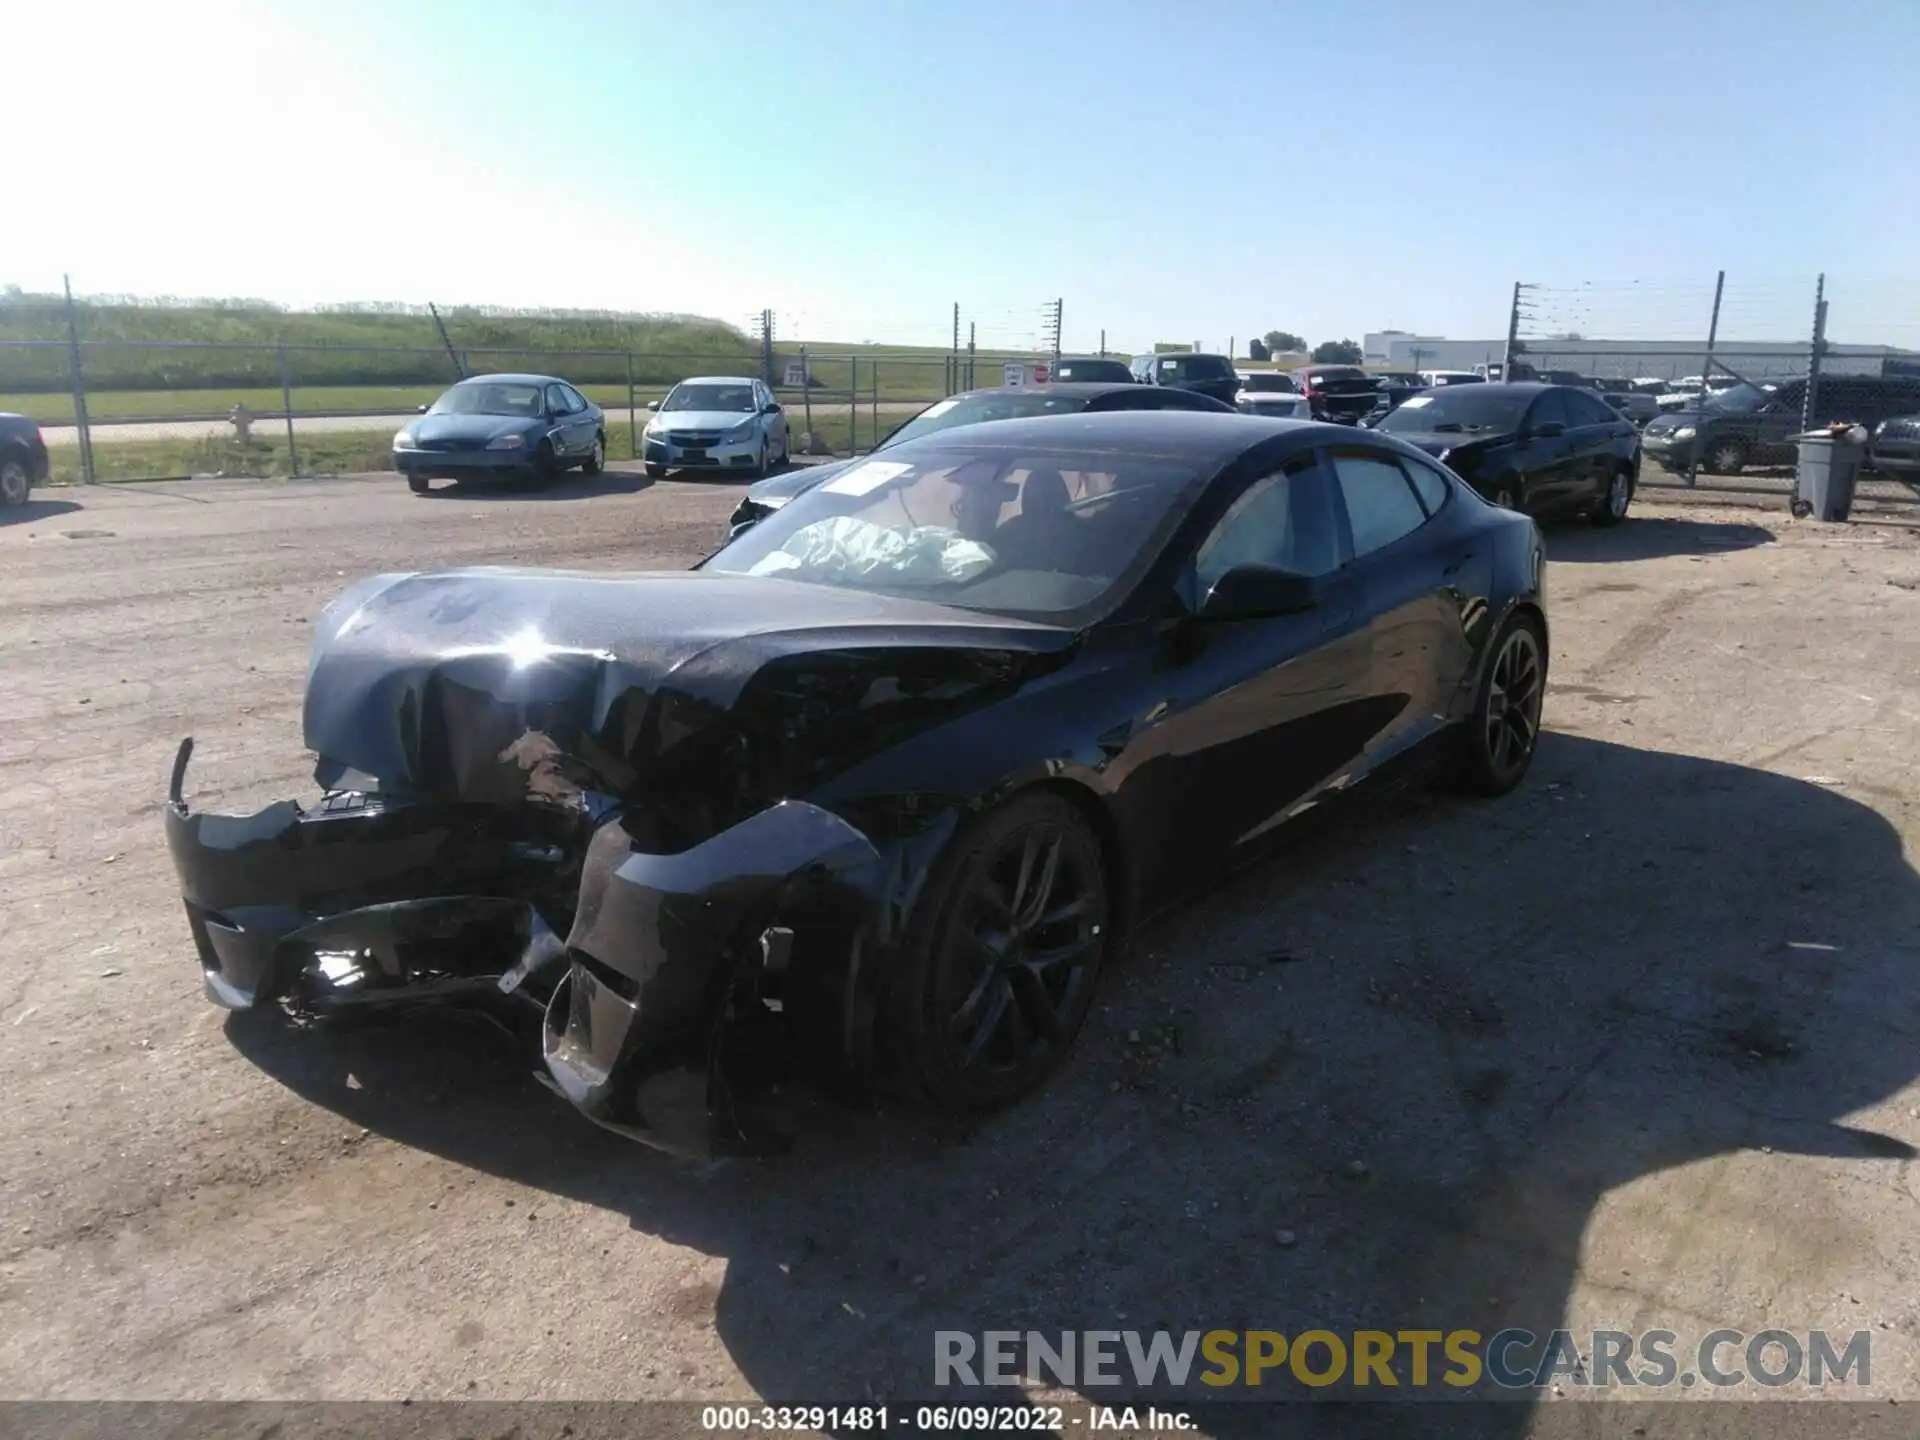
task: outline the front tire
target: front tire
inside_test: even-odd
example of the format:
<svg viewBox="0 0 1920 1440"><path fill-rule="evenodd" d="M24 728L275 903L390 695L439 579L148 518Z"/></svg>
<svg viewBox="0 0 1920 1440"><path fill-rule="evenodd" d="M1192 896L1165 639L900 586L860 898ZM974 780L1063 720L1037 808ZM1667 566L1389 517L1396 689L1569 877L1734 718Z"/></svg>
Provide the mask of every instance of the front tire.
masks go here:
<svg viewBox="0 0 1920 1440"><path fill-rule="evenodd" d="M14 458L0 462L0 506L15 507L26 505L29 496L32 482L24 463Z"/></svg>
<svg viewBox="0 0 1920 1440"><path fill-rule="evenodd" d="M988 813L955 843L928 886L908 958L890 1002L912 1087L950 1114L980 1112L1009 1104L1037 1087L1060 1063L1086 1018L1109 939L1109 887L1099 842L1078 809L1059 794L1029 792Z"/></svg>
<svg viewBox="0 0 1920 1440"><path fill-rule="evenodd" d="M663 464L648 463L644 464L644 472L649 479L656 480L664 479L668 473L669 467Z"/></svg>
<svg viewBox="0 0 1920 1440"><path fill-rule="evenodd" d="M1727 439L1716 441L1708 447L1702 459L1701 468L1708 473L1727 475L1738 475L1745 466L1747 459L1747 447L1739 440Z"/></svg>
<svg viewBox="0 0 1920 1440"><path fill-rule="evenodd" d="M1634 480L1630 469L1622 464L1616 469L1609 482L1608 488L1593 512L1594 523L1602 527L1611 527L1620 524L1627 516L1634 493Z"/></svg>
<svg viewBox="0 0 1920 1440"><path fill-rule="evenodd" d="M429 493L430 487L430 479L426 475L410 473L406 475L407 484L414 495L424 495Z"/></svg>
<svg viewBox="0 0 1920 1440"><path fill-rule="evenodd" d="M751 472L752 478L756 480L765 478L770 473L770 443L764 436L759 449L756 462Z"/></svg>
<svg viewBox="0 0 1920 1440"><path fill-rule="evenodd" d="M1512 791L1526 775L1537 748L1548 662L1544 629L1535 617L1524 613L1510 617L1494 640L1470 717L1461 736L1460 781L1471 793L1494 798Z"/></svg>
<svg viewBox="0 0 1920 1440"><path fill-rule="evenodd" d="M596 434L593 444L583 464L583 473L589 476L597 476L603 473L605 466L605 448L604 435Z"/></svg>

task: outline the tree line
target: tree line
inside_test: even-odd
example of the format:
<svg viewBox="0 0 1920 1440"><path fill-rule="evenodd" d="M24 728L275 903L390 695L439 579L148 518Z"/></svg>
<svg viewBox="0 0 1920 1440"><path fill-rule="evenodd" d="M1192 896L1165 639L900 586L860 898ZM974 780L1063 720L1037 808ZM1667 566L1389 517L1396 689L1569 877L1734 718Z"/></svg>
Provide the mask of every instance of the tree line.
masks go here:
<svg viewBox="0 0 1920 1440"><path fill-rule="evenodd" d="M1291 332L1275 329L1249 340L1247 359L1264 362L1280 355L1307 353L1312 363L1357 365L1362 361L1362 347L1350 339L1324 341L1310 349L1305 338Z"/></svg>

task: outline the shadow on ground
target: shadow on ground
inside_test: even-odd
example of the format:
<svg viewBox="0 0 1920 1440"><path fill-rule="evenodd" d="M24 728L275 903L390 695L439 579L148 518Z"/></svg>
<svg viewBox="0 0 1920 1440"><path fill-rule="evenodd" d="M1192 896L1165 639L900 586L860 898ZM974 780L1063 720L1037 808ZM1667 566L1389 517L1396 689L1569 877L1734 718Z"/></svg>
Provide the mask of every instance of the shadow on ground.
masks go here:
<svg viewBox="0 0 1920 1440"><path fill-rule="evenodd" d="M30 494L25 503L15 506L0 506L0 525L21 524L79 511L83 508L78 502L72 500L39 498Z"/></svg>
<svg viewBox="0 0 1920 1440"><path fill-rule="evenodd" d="M577 471L564 472L545 488L518 487L500 483L479 481L436 482L426 498L456 498L466 500L539 502L582 501L605 496L639 493L656 483L637 467L631 469L615 468L611 464L599 476L588 476Z"/></svg>
<svg viewBox="0 0 1920 1440"><path fill-rule="evenodd" d="M854 1121L786 1161L693 1170L578 1122L484 1026L454 1019L329 1034L234 1028L250 1059L300 1094L396 1141L629 1217L633 1226L727 1260L719 1293L686 1298L765 1398L796 1403L929 1394L936 1331L1134 1329L1551 1329L1561 1322L1596 1205L1626 1205L1636 1254L1609 1253L1603 1285L1621 1313L1698 1336L1730 1293L1775 1295L1778 1278L1873 1262L1870 1244L1805 1157L1904 1157L1906 1145L1841 1123L1915 1080L1913 956L1895 943L1920 925L1920 885L1883 817L1835 790L1733 765L1550 733L1522 791L1481 804L1415 791L1379 801L1138 937L1059 1080L961 1143L940 1144L888 1120ZM1238 1406L1209 1420L1213 1435L1527 1434L1533 1405L1518 1402L1463 1414L1436 1406ZM1769 1323L1812 1325L1818 1317L1768 1312ZM1099 1402L1147 1398L1086 1389Z"/></svg>
<svg viewBox="0 0 1920 1440"><path fill-rule="evenodd" d="M1774 543L1778 536L1767 526L1755 523L1699 521L1682 517L1632 517L1619 526L1605 528L1576 524L1548 527L1545 536L1548 554L1555 562L1596 563L1631 561L1674 556L1708 555Z"/></svg>

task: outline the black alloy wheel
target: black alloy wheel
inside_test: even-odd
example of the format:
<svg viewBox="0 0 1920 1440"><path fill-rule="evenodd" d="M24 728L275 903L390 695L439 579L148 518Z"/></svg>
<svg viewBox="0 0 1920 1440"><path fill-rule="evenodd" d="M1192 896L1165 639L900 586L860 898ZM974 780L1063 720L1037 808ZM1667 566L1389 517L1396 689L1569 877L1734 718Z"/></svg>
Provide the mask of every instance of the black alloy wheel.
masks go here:
<svg viewBox="0 0 1920 1440"><path fill-rule="evenodd" d="M1099 843L1078 810L1061 796L1031 792L987 815L950 853L926 895L930 922L903 978L908 1063L924 1092L945 1111L980 1111L1009 1103L1034 1088L1059 1063L1086 1018L1109 939L1109 889Z"/></svg>
<svg viewBox="0 0 1920 1440"><path fill-rule="evenodd" d="M1464 730L1464 780L1471 791L1488 796L1499 796L1514 789L1525 775L1537 750L1547 669L1546 647L1538 621L1525 614L1511 617L1496 638L1473 713Z"/></svg>

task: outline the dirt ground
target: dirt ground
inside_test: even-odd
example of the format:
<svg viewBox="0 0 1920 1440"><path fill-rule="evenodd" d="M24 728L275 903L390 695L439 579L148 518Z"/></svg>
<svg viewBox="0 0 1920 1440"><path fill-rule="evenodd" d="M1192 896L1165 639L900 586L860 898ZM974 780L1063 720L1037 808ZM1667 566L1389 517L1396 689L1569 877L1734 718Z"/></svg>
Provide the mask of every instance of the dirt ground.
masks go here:
<svg viewBox="0 0 1920 1440"><path fill-rule="evenodd" d="M1873 1330L1872 1396L1920 1400L1920 982L1920 530L1794 523L1781 511L1643 504L1622 530L1550 529L1553 667L1542 753L1520 792L1490 803L1419 791L1378 802L1146 933L1113 973L1069 1067L1046 1091L955 1144L886 1118L852 1118L779 1163L693 1168L592 1128L545 1090L487 1028L455 1019L319 1037L232 1027L204 1000L158 817L174 745L196 735L195 804L237 810L312 790L299 719L310 620L331 593L362 573L476 562L626 568L685 565L714 543L734 490L612 474L534 497L410 496L393 479L182 484L54 493L0 517L0 1076L0 1398L752 1397L813 1402L926 1392L936 1329L1468 1327Z"/></svg>

